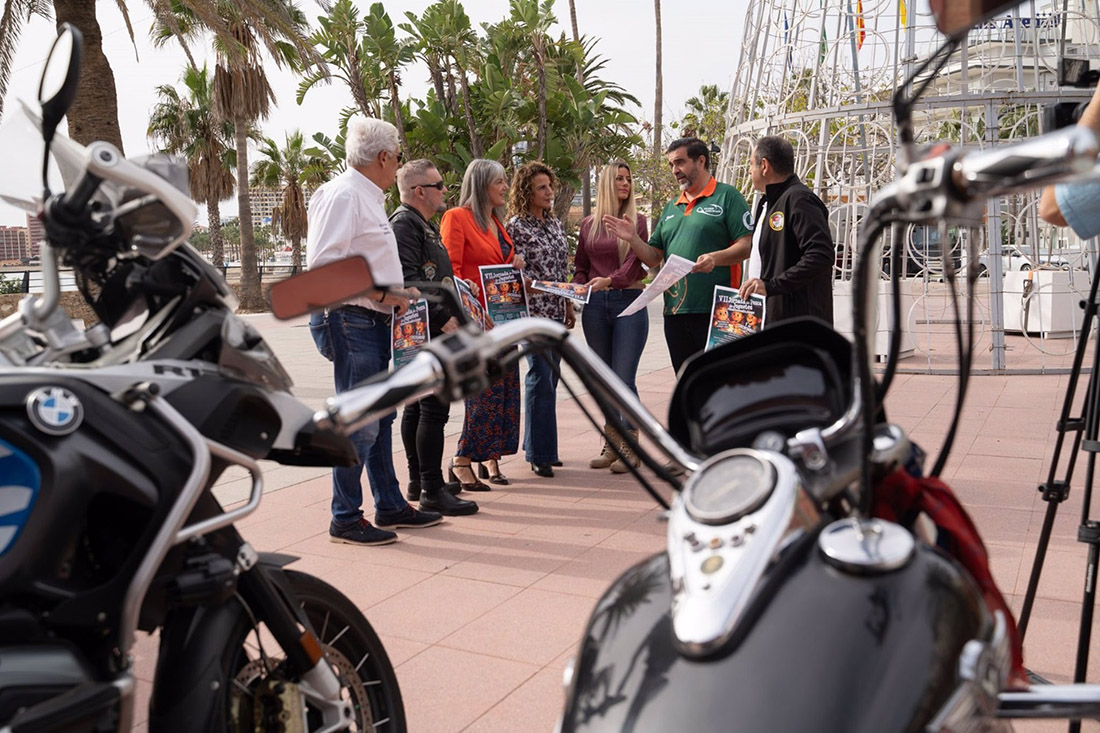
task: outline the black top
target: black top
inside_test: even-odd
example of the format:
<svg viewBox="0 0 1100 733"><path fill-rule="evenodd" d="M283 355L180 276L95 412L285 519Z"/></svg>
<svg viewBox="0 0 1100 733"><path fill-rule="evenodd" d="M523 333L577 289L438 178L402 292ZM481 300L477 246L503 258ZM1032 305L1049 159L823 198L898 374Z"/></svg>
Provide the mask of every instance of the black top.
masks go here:
<svg viewBox="0 0 1100 733"><path fill-rule="evenodd" d="M449 255L442 243L438 227L413 208L402 203L389 217L397 242L404 281L423 281L440 282L445 278L453 278L454 274ZM441 334L443 325L455 314L446 304L429 302L429 333L434 336Z"/></svg>
<svg viewBox="0 0 1100 733"><path fill-rule="evenodd" d="M764 198L758 202L755 214L757 222L767 204L767 221L763 223L759 246L761 262L761 275L767 294L766 322L770 325L795 316L813 316L833 324L832 288L835 247L829 226L828 211L823 202L793 174L784 182L767 185Z"/></svg>

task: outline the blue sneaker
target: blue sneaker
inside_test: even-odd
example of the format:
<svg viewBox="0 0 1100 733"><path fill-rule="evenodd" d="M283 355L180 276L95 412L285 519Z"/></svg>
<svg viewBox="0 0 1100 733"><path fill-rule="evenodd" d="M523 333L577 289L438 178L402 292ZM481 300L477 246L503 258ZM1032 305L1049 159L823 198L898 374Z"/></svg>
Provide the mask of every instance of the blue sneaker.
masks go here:
<svg viewBox="0 0 1100 733"><path fill-rule="evenodd" d="M373 526L366 520L362 518L350 524L339 524L334 521L330 523L330 542L367 546L373 546L389 544L395 542L397 538L397 534L391 531L384 530Z"/></svg>

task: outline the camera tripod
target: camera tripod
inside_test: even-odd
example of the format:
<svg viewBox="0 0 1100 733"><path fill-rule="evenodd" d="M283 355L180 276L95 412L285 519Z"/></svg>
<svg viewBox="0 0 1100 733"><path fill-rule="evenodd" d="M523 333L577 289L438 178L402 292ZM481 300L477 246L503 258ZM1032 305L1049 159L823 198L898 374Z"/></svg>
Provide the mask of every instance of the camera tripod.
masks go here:
<svg viewBox="0 0 1100 733"><path fill-rule="evenodd" d="M1090 333L1098 311L1097 297L1100 280L1094 269L1088 299L1081 303L1084 313L1078 342L1058 424L1058 432L1047 480L1038 487L1047 506L1027 589L1018 621L1018 627L1021 638L1025 636L1058 507L1069 497L1071 482L1079 453L1083 451L1087 455L1081 521L1078 527L1077 540L1088 545L1088 553L1074 676L1074 682L1084 682L1087 670L1096 592L1097 569L1100 564L1100 522L1089 518L1093 484L1096 473L1097 456L1100 451L1100 385L1096 376L1100 363L1100 336L1096 341L1084 399L1080 414L1074 415L1074 403ZM1072 436L1072 447L1062 479L1056 478L1061 457L1067 438ZM1072 733L1080 730L1080 720L1073 720L1069 728Z"/></svg>

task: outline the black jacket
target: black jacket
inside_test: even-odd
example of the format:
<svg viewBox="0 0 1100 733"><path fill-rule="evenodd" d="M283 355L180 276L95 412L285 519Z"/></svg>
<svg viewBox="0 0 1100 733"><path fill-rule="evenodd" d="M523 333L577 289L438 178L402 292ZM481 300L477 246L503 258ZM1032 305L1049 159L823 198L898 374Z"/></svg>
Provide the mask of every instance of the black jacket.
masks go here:
<svg viewBox="0 0 1100 733"><path fill-rule="evenodd" d="M798 316L814 316L832 325L833 321L832 287L835 247L829 227L828 210L822 201L793 174L785 182L767 185L764 199L759 201L755 212L757 221L767 204L768 211L760 239L761 275L767 294L766 323L771 324Z"/></svg>
<svg viewBox="0 0 1100 733"><path fill-rule="evenodd" d="M454 278L453 268L447 251L442 243L438 227L413 208L402 204L389 217L397 242L404 281L426 281L439 282L448 277ZM442 326L455 314L445 304L429 302L429 332L433 337L442 333Z"/></svg>

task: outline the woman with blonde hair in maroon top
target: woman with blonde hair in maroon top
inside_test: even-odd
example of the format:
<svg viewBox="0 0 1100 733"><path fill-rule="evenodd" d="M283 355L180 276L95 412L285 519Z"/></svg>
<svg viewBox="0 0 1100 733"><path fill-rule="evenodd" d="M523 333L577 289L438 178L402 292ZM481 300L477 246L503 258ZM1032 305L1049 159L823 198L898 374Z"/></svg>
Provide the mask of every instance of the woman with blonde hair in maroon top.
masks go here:
<svg viewBox="0 0 1100 733"><path fill-rule="evenodd" d="M581 321L587 343L631 390L637 393L635 378L642 351L648 338L649 324L646 309L621 319L618 315L641 294L645 272L628 241L617 238L604 228L603 218L608 215L633 221L643 242L648 238L645 218L637 215L630 166L623 160L613 160L602 170L598 180L595 213L581 221L575 264L574 283L588 283L592 291L589 302L583 310ZM610 468L613 472L622 473L629 470L627 463L617 458L612 444L617 444L628 460L636 467L638 460L625 445L614 426L606 425L604 446L601 454L589 462L591 468ZM629 428L624 418L623 427Z"/></svg>

